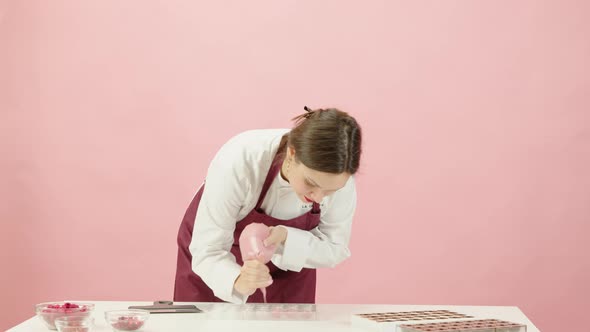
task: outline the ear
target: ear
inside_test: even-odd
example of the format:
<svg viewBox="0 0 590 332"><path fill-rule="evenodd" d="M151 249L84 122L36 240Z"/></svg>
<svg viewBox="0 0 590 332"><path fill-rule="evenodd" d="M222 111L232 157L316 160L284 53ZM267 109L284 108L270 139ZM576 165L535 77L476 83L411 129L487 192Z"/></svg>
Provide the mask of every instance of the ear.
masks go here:
<svg viewBox="0 0 590 332"><path fill-rule="evenodd" d="M289 146L287 150L287 153L290 158L293 158L295 155L295 149L293 147Z"/></svg>

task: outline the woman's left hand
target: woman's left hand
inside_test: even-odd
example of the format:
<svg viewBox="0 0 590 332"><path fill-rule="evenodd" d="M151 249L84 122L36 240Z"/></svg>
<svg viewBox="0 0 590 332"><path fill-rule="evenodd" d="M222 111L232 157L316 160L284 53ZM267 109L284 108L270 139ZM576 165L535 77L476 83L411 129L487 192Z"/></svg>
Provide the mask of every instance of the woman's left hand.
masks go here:
<svg viewBox="0 0 590 332"><path fill-rule="evenodd" d="M270 229L270 234L263 242L263 243L266 247L274 245L284 244L287 238L287 236L288 232L286 228L281 226L277 226L275 227L271 226Z"/></svg>

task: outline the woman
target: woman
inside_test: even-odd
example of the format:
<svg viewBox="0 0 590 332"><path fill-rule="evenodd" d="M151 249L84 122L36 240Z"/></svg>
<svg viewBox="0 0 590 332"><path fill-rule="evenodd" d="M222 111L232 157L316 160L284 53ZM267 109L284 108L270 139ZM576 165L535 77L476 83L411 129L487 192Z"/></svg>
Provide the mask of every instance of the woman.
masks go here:
<svg viewBox="0 0 590 332"><path fill-rule="evenodd" d="M361 130L355 119L346 113L333 108L313 110L305 107L305 113L295 118L295 127L291 130L253 130L242 133L229 140L216 155L210 165L205 182L198 191L186 212L178 234L178 257L174 300L186 302L216 302L223 301L235 303L263 302L262 293L256 289L266 287L268 303L315 303L316 268L333 267L350 256L348 246L352 221L356 205L356 190L353 176L358 170L361 152ZM270 225L270 235L263 243L268 246L276 244L277 250L267 265L255 260L242 261L238 241L240 235L245 226L254 222Z"/></svg>

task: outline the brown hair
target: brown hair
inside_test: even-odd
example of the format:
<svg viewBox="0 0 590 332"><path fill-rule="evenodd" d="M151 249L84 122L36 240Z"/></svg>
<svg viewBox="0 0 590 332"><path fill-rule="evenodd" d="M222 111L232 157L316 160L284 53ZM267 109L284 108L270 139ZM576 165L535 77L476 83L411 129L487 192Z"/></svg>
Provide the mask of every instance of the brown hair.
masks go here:
<svg viewBox="0 0 590 332"><path fill-rule="evenodd" d="M281 142L278 153L285 154L287 145L295 150L295 160L302 163L307 167L322 172L338 174L345 172L352 174L356 173L359 167L361 151L361 129L356 120L347 113L334 108L310 110L307 106L303 108L307 112L294 118L295 126L289 133L284 136Z"/></svg>

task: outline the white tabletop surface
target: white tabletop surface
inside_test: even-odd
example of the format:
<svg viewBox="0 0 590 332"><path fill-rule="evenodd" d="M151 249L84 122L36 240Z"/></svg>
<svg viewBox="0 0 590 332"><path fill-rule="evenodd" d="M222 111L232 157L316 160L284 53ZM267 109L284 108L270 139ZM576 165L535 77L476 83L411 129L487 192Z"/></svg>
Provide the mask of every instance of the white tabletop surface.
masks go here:
<svg viewBox="0 0 590 332"><path fill-rule="evenodd" d="M204 313L152 314L141 332L170 331L235 331L250 332L275 331L279 332L348 331L356 331L361 332L366 330L351 326L350 318L352 314L359 313L405 311L420 310L449 310L474 316L476 318L494 318L527 325L527 332L537 332L539 331L517 307L501 306L478 306L384 305L330 304L282 306L279 313L264 312L265 306L256 306L251 304L241 305L236 305L225 303L191 303L202 309ZM126 309L131 305L148 305L153 304L148 302L113 302L91 301L71 301L95 303L96 307L94 312L95 326L92 331L113 331L104 319L104 311ZM41 321L38 317L33 317L7 331L13 332L23 332L50 331ZM300 308L302 312L297 312Z"/></svg>

